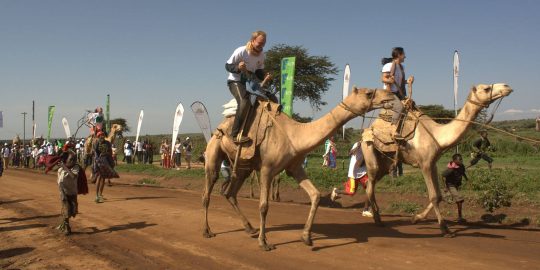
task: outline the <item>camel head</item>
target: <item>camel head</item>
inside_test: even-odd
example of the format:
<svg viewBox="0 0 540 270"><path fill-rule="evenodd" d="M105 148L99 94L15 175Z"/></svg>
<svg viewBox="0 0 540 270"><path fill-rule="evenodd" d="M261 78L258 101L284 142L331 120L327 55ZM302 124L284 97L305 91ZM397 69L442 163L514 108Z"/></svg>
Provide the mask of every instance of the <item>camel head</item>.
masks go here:
<svg viewBox="0 0 540 270"><path fill-rule="evenodd" d="M489 85L485 84L479 84L473 87L469 95L468 100L474 104L486 107L490 105L493 102L501 98L508 96L514 90L506 84L502 83L497 83Z"/></svg>
<svg viewBox="0 0 540 270"><path fill-rule="evenodd" d="M392 107L391 102L394 98L394 96L391 92L381 89L374 89L360 88L353 87L352 91L346 98L343 102L346 105L350 108L352 112L359 114L363 114L367 112L375 109L384 108L390 109Z"/></svg>
<svg viewBox="0 0 540 270"><path fill-rule="evenodd" d="M123 138L123 132L124 128L122 125L116 124L112 124L111 127L109 136L108 140L112 142L117 135L120 139Z"/></svg>

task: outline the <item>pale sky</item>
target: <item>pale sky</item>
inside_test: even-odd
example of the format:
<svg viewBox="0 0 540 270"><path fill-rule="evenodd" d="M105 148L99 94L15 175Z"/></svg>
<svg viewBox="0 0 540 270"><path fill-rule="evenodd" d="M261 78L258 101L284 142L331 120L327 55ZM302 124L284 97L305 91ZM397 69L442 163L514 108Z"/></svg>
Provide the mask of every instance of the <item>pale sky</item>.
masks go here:
<svg viewBox="0 0 540 270"><path fill-rule="evenodd" d="M516 91L504 100L495 119L535 118L540 112L537 87L540 58L540 28L540 1L280 1L173 1L97 0L93 1L19 0L0 0L0 108L4 117L4 127L0 129L0 140L23 134L23 112L31 113L32 100L36 101L37 135L46 135L47 106L56 105L52 136L64 137L61 121L62 117L68 118L73 133L77 121L86 110L105 105L106 94L111 94L111 118L126 118L134 132L140 109L146 111L141 134L158 134L171 133L174 111L180 101L186 109L180 132L200 132L189 106L195 101L202 101L208 108L213 128L221 121L221 106L232 98L227 88L224 64L235 48L245 44L251 32L260 29L268 33L266 49L277 43L305 46L312 55L328 55L341 71L324 99L329 104L313 115L319 117L338 104L341 97L343 70L346 63L351 65L351 84L368 87L380 87L380 58L389 56L392 47L403 46L407 55L406 74L415 76L414 98L418 104L440 104L452 109L452 61L454 49L460 51L461 67L459 104L463 104L468 90L473 84L506 82ZM308 117L314 114L306 104L294 103L294 110ZM27 117L26 134L30 136L31 114ZM349 126L358 126L359 121L353 121Z"/></svg>

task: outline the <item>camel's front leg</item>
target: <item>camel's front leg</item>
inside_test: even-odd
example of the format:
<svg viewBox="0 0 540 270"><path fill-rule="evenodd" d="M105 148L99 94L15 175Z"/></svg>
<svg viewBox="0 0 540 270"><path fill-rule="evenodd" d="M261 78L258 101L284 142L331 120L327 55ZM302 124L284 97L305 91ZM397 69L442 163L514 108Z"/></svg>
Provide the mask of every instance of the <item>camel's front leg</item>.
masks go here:
<svg viewBox="0 0 540 270"><path fill-rule="evenodd" d="M442 199L440 192L438 180L437 168L433 161L424 167L422 167L422 171L428 191L429 198L430 202L427 208L421 213L419 217L423 219L429 212L433 208L437 217L441 232L445 237L453 237L454 235L449 229L440 211L439 207L439 203Z"/></svg>
<svg viewBox="0 0 540 270"><path fill-rule="evenodd" d="M312 244L311 231L317 209L318 209L320 198L320 193L317 189L307 177L307 175L302 167L298 165L294 170L290 172L295 179L299 184L308 194L310 198L311 204L310 212L303 231L301 238L305 245L311 246Z"/></svg>
<svg viewBox="0 0 540 270"><path fill-rule="evenodd" d="M378 164L376 153L372 143L364 142L361 145L367 169L368 179L366 190L366 194L373 213L373 217L375 224L379 226L383 226L380 216L380 210L376 201L375 194L375 185L379 179L379 172L381 169L380 164Z"/></svg>
<svg viewBox="0 0 540 270"><path fill-rule="evenodd" d="M207 165L205 166L206 174L205 183L205 187L203 193L202 200L204 211L205 218L203 228L203 237L208 238L214 237L216 235L210 231L208 221L208 209L210 201L210 197L212 192L213 187L216 182L218 178L218 172L215 167L209 164L207 160Z"/></svg>
<svg viewBox="0 0 540 270"><path fill-rule="evenodd" d="M275 246L267 243L266 234L265 236L266 231L265 227L266 223L266 219L268 211L269 206L268 202L269 192L272 176L270 174L268 170L261 170L260 179L259 177L260 183L260 203L259 207L260 211L260 228L258 241L260 246L262 250L269 251L276 248Z"/></svg>

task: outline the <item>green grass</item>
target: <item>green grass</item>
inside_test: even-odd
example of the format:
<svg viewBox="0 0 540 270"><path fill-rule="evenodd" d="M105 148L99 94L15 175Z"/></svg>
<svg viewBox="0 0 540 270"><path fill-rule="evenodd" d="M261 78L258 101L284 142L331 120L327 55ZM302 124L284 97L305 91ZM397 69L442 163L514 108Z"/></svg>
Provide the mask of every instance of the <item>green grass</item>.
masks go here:
<svg viewBox="0 0 540 270"><path fill-rule="evenodd" d="M160 184L158 180L151 178L144 178L140 180L137 183L141 185L142 185L159 186Z"/></svg>
<svg viewBox="0 0 540 270"><path fill-rule="evenodd" d="M387 209L384 211L391 214L396 213L401 213L414 214L420 210L421 206L416 203L412 202L402 201L393 201L395 202L391 202L391 203Z"/></svg>
<svg viewBox="0 0 540 270"><path fill-rule="evenodd" d="M202 168L197 168L187 169L183 168L179 170L171 169L164 169L154 165L144 164L121 164L114 168L119 172L124 172L128 173L141 174L158 177L162 177L167 179L174 178L191 177L189 178L201 177L201 178L205 176L204 169Z"/></svg>

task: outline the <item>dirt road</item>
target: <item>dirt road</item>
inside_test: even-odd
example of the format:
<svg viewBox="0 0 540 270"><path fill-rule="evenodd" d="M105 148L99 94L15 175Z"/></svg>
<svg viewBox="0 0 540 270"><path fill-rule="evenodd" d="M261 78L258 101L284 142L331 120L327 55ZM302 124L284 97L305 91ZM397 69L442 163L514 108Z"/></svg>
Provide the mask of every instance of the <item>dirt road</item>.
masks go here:
<svg viewBox="0 0 540 270"><path fill-rule="evenodd" d="M92 195L79 196L80 213L72 222L73 235L65 237L53 228L59 220L60 206L55 176L10 169L0 179L0 268L5 269L309 269L538 269L540 262L540 229L503 226L490 227L451 225L458 235L452 239L440 237L437 224L433 221L412 225L406 216L383 216L386 227L375 227L370 219L362 218L357 210L320 208L314 224L314 247L307 247L298 240L309 209L307 205L286 203L271 203L268 222L268 240L277 246L276 250L264 252L258 248L256 239L245 234L230 206L219 196L211 197L210 226L218 236L209 240L202 237L201 192L121 185L105 188L106 203L94 204ZM258 204L257 200L241 199L239 203L254 226L258 224Z"/></svg>

